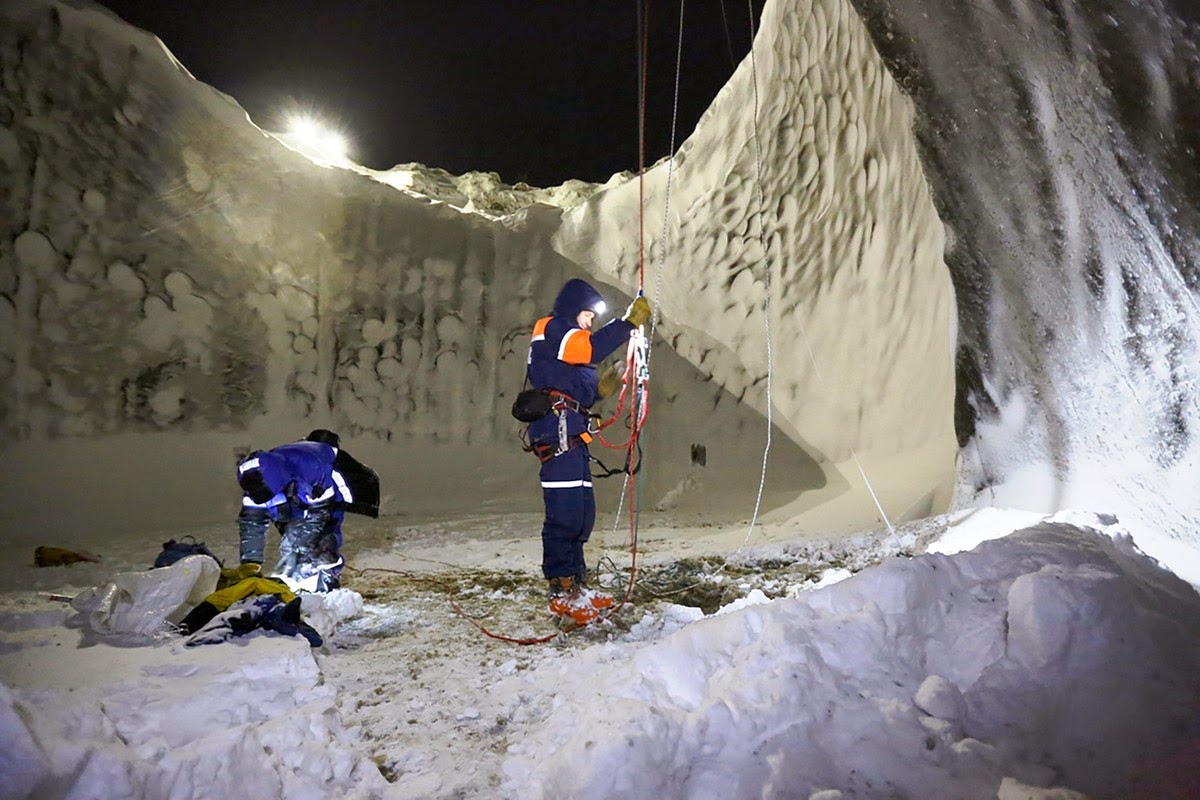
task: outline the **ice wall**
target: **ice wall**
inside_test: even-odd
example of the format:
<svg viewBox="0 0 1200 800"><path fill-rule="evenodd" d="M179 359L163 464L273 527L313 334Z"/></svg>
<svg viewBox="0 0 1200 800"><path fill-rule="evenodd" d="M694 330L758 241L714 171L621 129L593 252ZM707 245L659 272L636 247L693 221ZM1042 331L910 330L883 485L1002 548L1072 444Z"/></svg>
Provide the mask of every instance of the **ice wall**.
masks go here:
<svg viewBox="0 0 1200 800"><path fill-rule="evenodd" d="M1200 305L1200 29L1182 24L1163 1L1054 2L1039 0L899 3L888 0L854 0L879 47L918 107L918 136L938 207L951 233L947 256L960 297L959 428L975 501L1048 509L1077 506L1115 512L1133 529L1162 529L1169 540L1200 545Z"/></svg>
<svg viewBox="0 0 1200 800"><path fill-rule="evenodd" d="M0 6L0 344L0 414L6 470L0 497L6 508L5 533L40 536L44 530L159 527L232 517L237 498L231 470L234 451L290 440L317 426L335 427L384 477L386 512L492 506L506 498L537 507L535 460L521 452L509 406L521 383L530 325L547 310L565 278L587 273L549 246L562 211L551 202L580 202L595 186L499 192L487 175L448 181L443 172L407 168L383 175L319 166L253 126L233 100L193 80L156 39L87 4L26 0ZM740 468L761 452L762 419L665 347L655 367L662 383L654 430L646 441L657 449L648 498L679 497L678 487L736 488L748 514L758 476ZM794 443L780 450L789 492L828 483L812 457ZM714 452L699 476L689 453L694 442ZM609 298L618 309L629 298L610 289Z"/></svg>
<svg viewBox="0 0 1200 800"><path fill-rule="evenodd" d="M743 401L764 413L767 408L768 344L771 352L771 400L775 417L794 440L806 442L819 459L850 482L864 523L878 519L857 468L861 465L890 517L904 517L944 509L949 501L957 450L953 429L955 313L952 283L942 258L943 232L922 170L913 135L914 109L891 77L852 7L843 0L781 0L766 4L751 56L744 60L672 161L660 163L646 177L647 294L661 301L662 331L675 349ZM554 246L631 290L639 284L635 240L618 232L638 230L636 183L610 189L568 213Z"/></svg>
<svg viewBox="0 0 1200 800"><path fill-rule="evenodd" d="M669 504L719 485L753 489L768 385L779 436L771 467L775 502L800 494L792 512L834 508L823 521L869 523L878 515L864 493L859 464L895 519L945 508L955 462L954 417L973 501L1049 509L1081 505L1152 523L1179 542L1196 536L1200 341L1198 317L1200 38L1157 3L928 2L915 6L868 0L781 0L766 5L753 51L673 158L646 175L647 293L659 303L665 347L655 348L656 416L648 438L661 459L651 494ZM65 475L88 509L141 484L130 474L102 474L132 434L146 475L177 468L149 452L192 453L196 472L221 477L171 500L193 511L221 487L231 450L317 423L335 426L397 463L398 506L425 496L437 503L458 483L494 497L512 489L511 481L462 481L464 469L514 454L508 403L520 380L526 327L565 277L582 274L630 293L637 287L637 183L499 195L486 176L456 179L418 167L383 176L317 166L252 126L233 101L195 82L154 40L87 6L23 0L0 7L0 382L0 420L15 478L4 481L4 502L46 509L56 494L36 489ZM695 442L715 452L702 476L686 454Z"/></svg>
<svg viewBox="0 0 1200 800"><path fill-rule="evenodd" d="M19 437L44 438L137 430L239 428L260 414L334 418L355 432L383 435L395 430L446 441L485 439L499 434L499 366L515 344L492 332L520 329L547 301L540 277L569 266L538 243L537 225L502 225L400 192L347 170L321 169L253 128L236 105L193 80L145 37L96 13L32 4L6 28L3 54L7 187L3 247L5 347L4 428Z"/></svg>

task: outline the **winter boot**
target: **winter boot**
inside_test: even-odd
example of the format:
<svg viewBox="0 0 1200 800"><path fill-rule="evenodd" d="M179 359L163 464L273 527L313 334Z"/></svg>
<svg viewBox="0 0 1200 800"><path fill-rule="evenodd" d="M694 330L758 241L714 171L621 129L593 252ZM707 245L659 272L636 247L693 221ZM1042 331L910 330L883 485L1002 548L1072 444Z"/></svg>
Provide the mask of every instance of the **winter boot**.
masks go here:
<svg viewBox="0 0 1200 800"><path fill-rule="evenodd" d="M581 595L587 597L592 606L600 610L608 609L614 606L615 602L614 598L608 593L598 590L591 589L587 582L586 575L577 576L576 582L579 587Z"/></svg>
<svg viewBox="0 0 1200 800"><path fill-rule="evenodd" d="M613 604L613 598L607 594L596 592L578 584L573 577L551 579L549 609L554 614L571 620L577 625L585 625L597 619L603 609L610 608Z"/></svg>

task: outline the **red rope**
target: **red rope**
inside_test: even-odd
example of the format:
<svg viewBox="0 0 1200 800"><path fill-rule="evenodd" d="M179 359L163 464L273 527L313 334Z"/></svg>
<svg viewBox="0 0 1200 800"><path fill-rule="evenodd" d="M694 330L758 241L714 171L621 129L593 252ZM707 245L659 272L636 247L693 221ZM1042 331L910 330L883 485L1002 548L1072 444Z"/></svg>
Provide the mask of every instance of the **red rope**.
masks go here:
<svg viewBox="0 0 1200 800"><path fill-rule="evenodd" d="M460 616L472 624L485 635L497 640L519 645L531 645L545 643L572 632L584 626L576 626L543 636L525 637L514 637L495 633L473 618L467 615L454 599L450 597L450 602Z"/></svg>
<svg viewBox="0 0 1200 800"><path fill-rule="evenodd" d="M598 426L596 438L605 446L615 449L627 448L626 469L631 469L648 408L648 387L639 373L643 366L636 354L638 343L632 336L626 359L626 368L616 410L613 416ZM640 18L641 24L639 50L640 58L638 128L639 196L639 215L638 296L644 293L645 258L645 234L644 230L645 206L646 98L648 67L650 0L643 0ZM631 474L629 484L630 542L631 562L628 585L622 599L610 609L588 625L606 620L621 610L631 597L635 585L637 569L637 529L636 480ZM544 643L587 626L579 625L548 635L522 638L503 635L492 632L474 618L469 617L451 597L451 603L462 618L469 621L488 637L513 644L528 645ZM598 431L614 423L621 415L632 377L634 388L629 407L629 420L630 438L625 445L612 445L599 436Z"/></svg>
<svg viewBox="0 0 1200 800"><path fill-rule="evenodd" d="M648 67L647 66L649 34L649 12L650 0L644 0L641 18L642 24L640 50L640 81L639 104L639 258L638 262L639 276L639 295L644 288L645 247L644 224L644 204L645 142L646 95Z"/></svg>
<svg viewBox="0 0 1200 800"><path fill-rule="evenodd" d="M641 17L642 24L640 50L639 139L639 229L638 296L644 294L645 254L645 236L644 232L645 202L644 180L645 170L645 128L649 41L649 20L650 0L644 0ZM626 458L626 470L630 469L634 462L642 425L646 416L648 389L645 383L640 383L642 376L637 372L642 366L634 356L637 345L633 337L627 356L627 364L621 402L632 378L635 389L630 403L629 418L630 435ZM606 617L618 613L632 596L637 572L637 537L636 476L630 474L629 479L630 545L631 561L629 579L623 598L610 611ZM621 412L619 404L613 419Z"/></svg>

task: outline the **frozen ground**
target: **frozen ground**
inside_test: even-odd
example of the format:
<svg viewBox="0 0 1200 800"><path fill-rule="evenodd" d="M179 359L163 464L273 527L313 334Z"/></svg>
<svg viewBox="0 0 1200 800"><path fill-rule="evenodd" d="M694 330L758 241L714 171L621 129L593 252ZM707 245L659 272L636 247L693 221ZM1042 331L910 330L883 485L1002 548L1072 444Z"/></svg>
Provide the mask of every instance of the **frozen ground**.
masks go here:
<svg viewBox="0 0 1200 800"><path fill-rule="evenodd" d="M1200 660L1200 596L1141 555L1112 521L1080 513L969 553L950 554L1041 520L1038 515L989 509L832 539L798 533L786 524L706 524L649 513L641 516L639 572L631 600L616 619L542 644L521 647L488 638L455 607L496 633L519 637L556 632L544 611L535 514L425 519L394 517L349 525L346 597L362 598L362 613L317 623L328 633L324 647L260 632L225 644L185 649L179 637L96 636L53 593L69 595L152 561L158 542L115 540L96 548L102 563L38 569L23 560L3 568L0 601L0 725L11 745L0 797L212 797L253 787L260 797L504 798L577 797L937 797L1070 798L1110 796L1113 785L1159 788L1137 797L1182 798L1198 761L1194 671ZM627 576L626 530L598 530L593 558L611 565L602 579L621 592ZM232 556L230 525L188 531ZM1151 756L1166 765L1142 775Z"/></svg>

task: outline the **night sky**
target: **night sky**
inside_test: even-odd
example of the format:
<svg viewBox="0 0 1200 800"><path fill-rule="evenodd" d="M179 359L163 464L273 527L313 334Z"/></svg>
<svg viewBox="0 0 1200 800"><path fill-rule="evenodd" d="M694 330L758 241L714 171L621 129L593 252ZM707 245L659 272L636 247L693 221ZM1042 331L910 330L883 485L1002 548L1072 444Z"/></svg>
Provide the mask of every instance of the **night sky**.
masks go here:
<svg viewBox="0 0 1200 800"><path fill-rule="evenodd" d="M102 0L105 5L128 22L157 35L196 78L234 97L262 129L281 130L287 111L308 111L332 123L351 139L351 158L368 167L385 170L398 163L417 162L458 174L473 170L494 171L506 182L550 186L574 178L603 183L614 173L638 167L639 0L188 0ZM677 144L686 137L749 48L751 3L746 0L691 0L686 3ZM669 152L680 0L648 1L649 42L646 137L648 166ZM763 0L753 0L756 27Z"/></svg>

